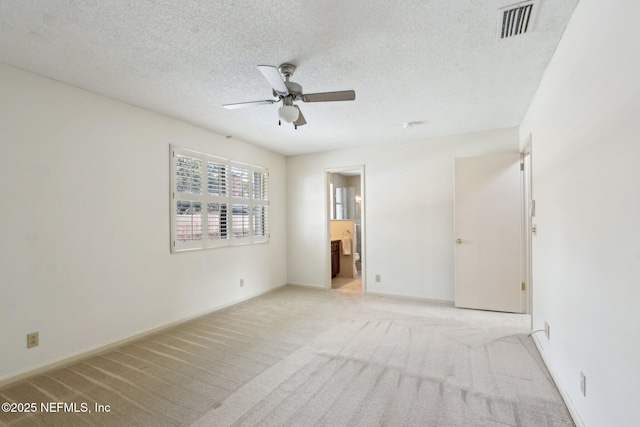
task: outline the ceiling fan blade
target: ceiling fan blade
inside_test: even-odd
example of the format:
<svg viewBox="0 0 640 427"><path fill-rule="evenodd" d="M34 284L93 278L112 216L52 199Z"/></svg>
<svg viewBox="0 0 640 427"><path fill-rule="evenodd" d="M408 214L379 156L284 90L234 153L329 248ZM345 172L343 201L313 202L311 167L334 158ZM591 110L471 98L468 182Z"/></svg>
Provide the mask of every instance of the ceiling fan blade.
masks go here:
<svg viewBox="0 0 640 427"><path fill-rule="evenodd" d="M272 104L278 101L273 100L262 100L260 101L255 101L239 103L227 104L226 104L222 106L226 109L235 109L254 106L259 105L263 105Z"/></svg>
<svg viewBox="0 0 640 427"><path fill-rule="evenodd" d="M319 102L342 101L350 101L355 100L355 90L349 90L345 91L330 92L320 93L306 94L302 95L302 100L305 102Z"/></svg>
<svg viewBox="0 0 640 427"><path fill-rule="evenodd" d="M258 65L258 69L263 75L277 94L282 95L288 95L288 89L277 67L268 65Z"/></svg>
<svg viewBox="0 0 640 427"><path fill-rule="evenodd" d="M299 113L299 115L298 119L294 122L293 123L296 127L301 126L307 124L307 123L302 113L302 112L298 106L294 105L295 108L298 109Z"/></svg>

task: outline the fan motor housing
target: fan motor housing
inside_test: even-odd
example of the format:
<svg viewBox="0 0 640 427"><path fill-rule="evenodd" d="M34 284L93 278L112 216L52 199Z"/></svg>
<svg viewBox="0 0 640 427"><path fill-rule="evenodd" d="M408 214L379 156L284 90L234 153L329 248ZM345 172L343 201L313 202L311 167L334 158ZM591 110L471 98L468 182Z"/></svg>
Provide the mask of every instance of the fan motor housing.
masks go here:
<svg viewBox="0 0 640 427"><path fill-rule="evenodd" d="M288 88L289 94L293 95L296 99L300 97L302 94L302 86L294 82L287 81L285 84Z"/></svg>
<svg viewBox="0 0 640 427"><path fill-rule="evenodd" d="M294 82L289 81L290 78L296 70L296 66L292 64L288 63L283 63L278 67L278 71L282 74L284 82L288 90L289 95L295 100L300 100L303 93L302 90L302 86ZM274 96L278 96L275 91L274 89Z"/></svg>
<svg viewBox="0 0 640 427"><path fill-rule="evenodd" d="M302 94L303 94L301 85L294 82L286 81L285 84L288 90L289 95L295 100L297 100L301 99ZM272 92L274 96L275 97L279 97L279 95L274 89Z"/></svg>

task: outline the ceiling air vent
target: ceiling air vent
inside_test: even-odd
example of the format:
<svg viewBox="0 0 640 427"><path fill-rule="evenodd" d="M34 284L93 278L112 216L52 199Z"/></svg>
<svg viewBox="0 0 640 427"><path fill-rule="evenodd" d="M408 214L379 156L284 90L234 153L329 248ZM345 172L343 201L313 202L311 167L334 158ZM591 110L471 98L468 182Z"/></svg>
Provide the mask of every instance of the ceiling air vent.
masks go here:
<svg viewBox="0 0 640 427"><path fill-rule="evenodd" d="M520 3L502 8L499 10L498 21L498 30L499 38L503 39L526 33L532 30L534 18L534 12L537 12L537 1L533 0Z"/></svg>

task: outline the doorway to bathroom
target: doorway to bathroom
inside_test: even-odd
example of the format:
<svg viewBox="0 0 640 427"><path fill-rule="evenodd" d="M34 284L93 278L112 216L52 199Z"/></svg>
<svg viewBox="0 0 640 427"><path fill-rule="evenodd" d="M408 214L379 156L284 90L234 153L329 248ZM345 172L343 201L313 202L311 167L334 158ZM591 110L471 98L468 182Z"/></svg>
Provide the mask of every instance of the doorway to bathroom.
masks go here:
<svg viewBox="0 0 640 427"><path fill-rule="evenodd" d="M328 262L326 267L328 279L325 287L339 292L358 293L364 293L366 288L364 283L366 258L365 253L364 174L364 165L351 167L334 168L326 169L327 208L327 223L328 237L327 246Z"/></svg>

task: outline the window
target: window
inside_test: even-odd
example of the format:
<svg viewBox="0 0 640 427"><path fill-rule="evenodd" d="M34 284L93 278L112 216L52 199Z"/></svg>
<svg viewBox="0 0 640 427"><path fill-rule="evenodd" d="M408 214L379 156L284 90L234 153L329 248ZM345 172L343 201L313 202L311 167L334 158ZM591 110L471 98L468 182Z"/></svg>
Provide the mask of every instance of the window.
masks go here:
<svg viewBox="0 0 640 427"><path fill-rule="evenodd" d="M268 171L263 168L249 165L193 151L171 146L171 251L176 252L242 244L260 243L268 241Z"/></svg>

